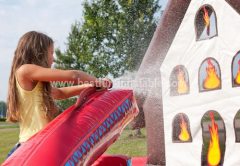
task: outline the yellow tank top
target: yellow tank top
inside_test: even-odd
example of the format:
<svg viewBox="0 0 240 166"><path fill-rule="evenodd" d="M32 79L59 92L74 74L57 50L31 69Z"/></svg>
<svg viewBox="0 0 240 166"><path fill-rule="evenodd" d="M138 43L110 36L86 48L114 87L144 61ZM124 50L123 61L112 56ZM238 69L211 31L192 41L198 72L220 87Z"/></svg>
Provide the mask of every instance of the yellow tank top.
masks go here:
<svg viewBox="0 0 240 166"><path fill-rule="evenodd" d="M24 142L26 141L32 136L47 125L49 121L44 110L43 104L42 91L43 86L41 82L38 82L34 89L30 91L25 90L19 85L18 81L16 81L18 94L19 106L20 119L19 124L20 127L19 142Z"/></svg>

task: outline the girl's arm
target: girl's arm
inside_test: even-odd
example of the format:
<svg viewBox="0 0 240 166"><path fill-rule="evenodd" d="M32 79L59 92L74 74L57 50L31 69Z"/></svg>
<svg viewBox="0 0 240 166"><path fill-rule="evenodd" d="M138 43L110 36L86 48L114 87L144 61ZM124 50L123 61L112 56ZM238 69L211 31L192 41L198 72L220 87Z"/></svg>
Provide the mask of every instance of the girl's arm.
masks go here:
<svg viewBox="0 0 240 166"><path fill-rule="evenodd" d="M84 84L80 85L72 86L69 87L55 88L53 86L52 91L52 97L55 99L61 100L62 99L67 99L67 98L79 95L83 89L84 90L86 88L90 87L94 87L94 85L90 84Z"/></svg>
<svg viewBox="0 0 240 166"><path fill-rule="evenodd" d="M82 71L74 70L65 70L46 68L37 65L31 64L24 64L26 65L22 65L17 71L18 78L31 81L44 81L48 82L55 81L72 81L70 82L76 84L87 83L95 83L97 80L97 78L86 73Z"/></svg>

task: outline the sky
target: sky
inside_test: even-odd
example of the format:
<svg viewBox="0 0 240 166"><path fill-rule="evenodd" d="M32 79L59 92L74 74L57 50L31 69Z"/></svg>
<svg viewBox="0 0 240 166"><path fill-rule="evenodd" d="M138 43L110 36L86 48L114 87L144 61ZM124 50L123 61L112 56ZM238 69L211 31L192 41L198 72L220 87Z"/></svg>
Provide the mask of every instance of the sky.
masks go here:
<svg viewBox="0 0 240 166"><path fill-rule="evenodd" d="M68 33L70 32L71 26L76 20L80 21L82 18L82 9L83 11L82 2L84 0L0 0L0 100L6 101L9 75L14 52L16 48L19 38L25 33L29 31L34 30L42 32L52 37L55 43L55 47L59 47L62 51L66 48L65 44L67 40Z"/></svg>
<svg viewBox="0 0 240 166"><path fill-rule="evenodd" d="M55 48L60 48L63 52L66 47L67 37L70 31L72 24L76 21L82 21L82 14L83 8L82 4L83 0L0 0L0 101L6 101L7 96L8 80L10 74L10 70L13 57L19 38L25 33L32 30L39 31L44 33L53 38L55 44ZM167 0L160 0L161 5L165 6Z"/></svg>

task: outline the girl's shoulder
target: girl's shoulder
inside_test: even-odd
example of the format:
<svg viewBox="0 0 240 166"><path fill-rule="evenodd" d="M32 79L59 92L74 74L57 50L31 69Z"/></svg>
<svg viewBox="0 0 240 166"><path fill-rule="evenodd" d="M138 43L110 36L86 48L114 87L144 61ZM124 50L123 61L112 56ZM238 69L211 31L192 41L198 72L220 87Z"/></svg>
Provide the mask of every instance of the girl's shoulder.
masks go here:
<svg viewBox="0 0 240 166"><path fill-rule="evenodd" d="M18 68L15 75L17 84L24 90L27 91L31 91L35 88L39 81L29 79L26 75L25 72L26 74L26 70L31 70L29 69L28 69L28 65L23 65L19 68Z"/></svg>

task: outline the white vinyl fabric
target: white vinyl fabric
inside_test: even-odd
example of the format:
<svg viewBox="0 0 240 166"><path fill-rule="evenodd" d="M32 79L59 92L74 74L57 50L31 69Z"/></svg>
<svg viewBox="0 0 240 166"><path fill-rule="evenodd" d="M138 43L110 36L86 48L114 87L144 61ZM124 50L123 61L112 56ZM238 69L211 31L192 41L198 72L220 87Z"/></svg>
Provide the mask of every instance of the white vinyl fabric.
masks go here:
<svg viewBox="0 0 240 166"><path fill-rule="evenodd" d="M233 121L236 114L240 109L240 87L232 87L232 62L234 57L240 49L240 15L224 0L192 0L179 29L167 54L160 69L162 80L162 93L163 107L165 140L166 162L166 166L201 166L202 143L203 145L201 121L204 114L210 110L215 110L222 116L226 129L226 147L223 165L228 166L235 166L240 165L240 143L236 143ZM196 41L195 22L195 16L200 8L207 3L212 6L216 14L217 20L217 36L207 40ZM221 88L217 90L213 90L204 92L199 92L199 69L204 60L209 57L214 58L219 65L221 74ZM186 69L188 73L190 89L188 94L173 96L170 93L170 77L173 70L177 65L183 65ZM178 113L183 113L188 116L192 138L192 142L182 143L174 143L172 139L173 125L173 119Z"/></svg>

